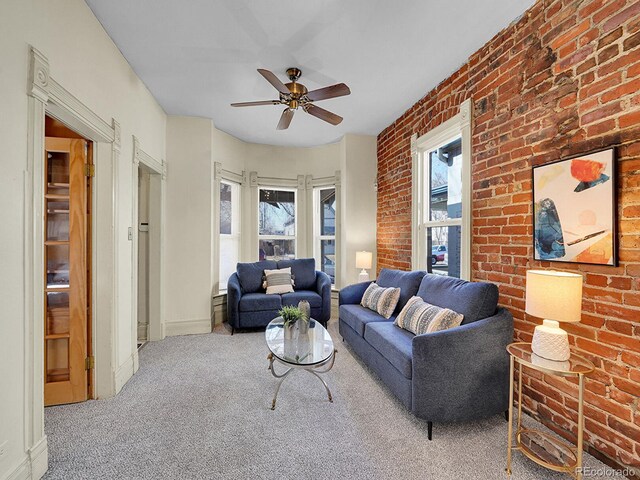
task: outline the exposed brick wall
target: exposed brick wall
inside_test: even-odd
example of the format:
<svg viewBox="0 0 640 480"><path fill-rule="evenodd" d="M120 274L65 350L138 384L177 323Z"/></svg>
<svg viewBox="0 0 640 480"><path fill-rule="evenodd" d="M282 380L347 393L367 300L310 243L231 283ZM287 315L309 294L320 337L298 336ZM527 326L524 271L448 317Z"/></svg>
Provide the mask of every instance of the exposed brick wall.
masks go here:
<svg viewBox="0 0 640 480"><path fill-rule="evenodd" d="M546 0L537 2L522 18L504 30L469 58L468 62L388 127L378 136L378 267L411 269L411 176L410 135L423 135L457 113L460 103L470 96L475 104L472 159L473 206L472 269L474 279L491 281L499 285L502 303L514 314L517 339L530 341L534 327L541 321L524 314L525 271L535 267L550 267L581 272L585 277L582 323L567 326L573 347L595 362L597 370L586 383L586 441L590 448L621 464L640 468L640 93L640 0ZM619 146L618 183L619 267L606 267L533 261L531 166L615 144ZM562 435L572 439L576 431L577 408L575 384L546 375L529 374L523 383L527 409Z"/></svg>

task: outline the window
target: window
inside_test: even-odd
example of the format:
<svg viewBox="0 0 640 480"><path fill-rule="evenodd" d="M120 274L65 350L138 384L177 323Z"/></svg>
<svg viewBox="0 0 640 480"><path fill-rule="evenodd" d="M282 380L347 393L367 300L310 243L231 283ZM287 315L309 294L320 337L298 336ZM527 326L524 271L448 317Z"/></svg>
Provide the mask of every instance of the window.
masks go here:
<svg viewBox="0 0 640 480"><path fill-rule="evenodd" d="M240 211L240 185L232 182L222 181L220 184L220 247L219 290L226 290L229 277L235 272L237 263L240 255Z"/></svg>
<svg viewBox="0 0 640 480"><path fill-rule="evenodd" d="M415 141L413 192L413 267L433 273L466 279L470 279L470 253L471 249L470 206L471 191L470 178L470 116L471 101L466 101L461 107L461 113Z"/></svg>
<svg viewBox="0 0 640 480"><path fill-rule="evenodd" d="M314 256L321 271L325 272L331 278L332 284L335 284L336 266L336 190L334 186L330 188L318 188L314 190Z"/></svg>
<svg viewBox="0 0 640 480"><path fill-rule="evenodd" d="M261 189L259 191L259 203L258 207L259 213L259 260L278 260L295 258L296 244L296 213L295 190Z"/></svg>

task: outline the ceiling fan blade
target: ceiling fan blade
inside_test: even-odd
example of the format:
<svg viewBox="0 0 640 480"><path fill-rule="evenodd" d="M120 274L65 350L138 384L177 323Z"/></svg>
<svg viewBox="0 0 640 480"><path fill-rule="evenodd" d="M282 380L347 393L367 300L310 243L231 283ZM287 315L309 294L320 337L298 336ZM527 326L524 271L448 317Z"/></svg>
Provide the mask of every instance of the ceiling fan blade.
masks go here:
<svg viewBox="0 0 640 480"><path fill-rule="evenodd" d="M264 69L258 69L257 71L282 94L289 95L290 93L289 89L284 85L284 83L279 80L275 74L268 70Z"/></svg>
<svg viewBox="0 0 640 480"><path fill-rule="evenodd" d="M342 122L343 118L333 113L322 108L312 104L308 104L305 108L306 112L312 115L333 125L337 125Z"/></svg>
<svg viewBox="0 0 640 480"><path fill-rule="evenodd" d="M287 108L283 111L280 120L277 126L277 130L284 130L288 128L290 124L294 114L294 110Z"/></svg>
<svg viewBox="0 0 640 480"><path fill-rule="evenodd" d="M315 101L334 98L351 94L349 87L343 83L338 84L326 87L311 91L306 94L307 98L312 101Z"/></svg>
<svg viewBox="0 0 640 480"><path fill-rule="evenodd" d="M269 105L279 105L280 103L279 101L275 100L269 100L265 101L254 101L248 102L232 103L231 106L236 107L256 106Z"/></svg>

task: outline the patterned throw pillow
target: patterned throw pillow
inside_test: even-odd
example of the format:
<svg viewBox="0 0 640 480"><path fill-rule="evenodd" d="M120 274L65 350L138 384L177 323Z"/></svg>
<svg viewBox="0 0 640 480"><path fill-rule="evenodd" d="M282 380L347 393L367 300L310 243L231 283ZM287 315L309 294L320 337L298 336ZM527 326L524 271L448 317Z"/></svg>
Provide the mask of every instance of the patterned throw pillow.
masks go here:
<svg viewBox="0 0 640 480"><path fill-rule="evenodd" d="M266 281L266 294L280 294L293 292L291 269L290 267L282 269L270 270L264 270Z"/></svg>
<svg viewBox="0 0 640 480"><path fill-rule="evenodd" d="M391 317L398 303L400 296L400 289L391 287L389 288L384 288L379 286L375 283L371 283L365 292L362 298L361 305L380 314L387 319Z"/></svg>
<svg viewBox="0 0 640 480"><path fill-rule="evenodd" d="M435 306L425 302L419 297L413 296L407 303L394 322L394 324L417 335L443 330L455 327L460 325L464 319L463 315L452 310Z"/></svg>

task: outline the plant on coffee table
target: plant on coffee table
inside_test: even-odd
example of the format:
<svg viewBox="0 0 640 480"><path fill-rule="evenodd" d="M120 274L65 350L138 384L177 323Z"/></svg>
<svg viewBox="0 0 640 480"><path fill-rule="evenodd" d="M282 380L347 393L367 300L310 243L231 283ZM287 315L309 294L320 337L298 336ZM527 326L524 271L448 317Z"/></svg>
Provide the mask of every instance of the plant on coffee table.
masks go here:
<svg viewBox="0 0 640 480"><path fill-rule="evenodd" d="M298 307L294 306L285 306L279 311L279 315L283 318L285 327L290 327L294 326L296 322L304 317L303 313Z"/></svg>

